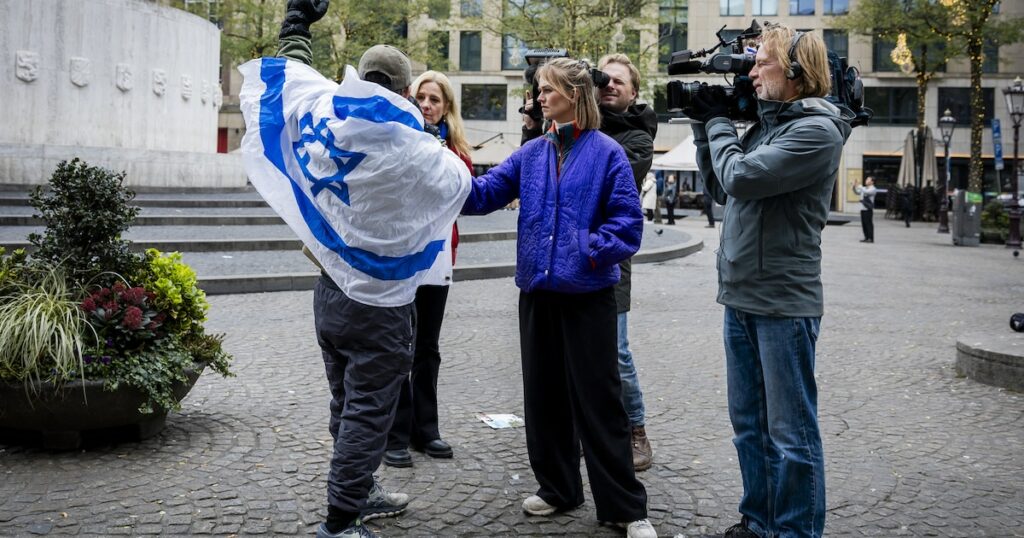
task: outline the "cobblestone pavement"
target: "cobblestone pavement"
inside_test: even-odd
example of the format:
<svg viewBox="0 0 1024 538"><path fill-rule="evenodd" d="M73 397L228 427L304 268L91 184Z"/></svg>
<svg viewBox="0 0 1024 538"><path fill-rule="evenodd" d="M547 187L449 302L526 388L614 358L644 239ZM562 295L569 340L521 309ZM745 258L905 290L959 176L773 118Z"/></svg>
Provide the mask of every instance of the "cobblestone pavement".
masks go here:
<svg viewBox="0 0 1024 538"><path fill-rule="evenodd" d="M861 244L858 226L828 227L824 233L826 313L818 346L820 410L827 460L828 507L827 532L833 536L1023 536L1024 508L1024 397L954 375L955 338L962 333L1006 329L1009 313L1024 309L1024 264L1001 247L955 248L929 224L910 228L880 220L875 244ZM58 454L0 444L0 534L166 535L309 534L325 514L325 474L331 444L327 428L327 388L312 329L310 292L212 297L210 328L227 333L227 348L235 354L236 379L204 375L161 435L146 442L96 446L84 451ZM492 430L475 418L477 412L523 413L514 289L511 279L458 282L451 291L442 338L443 363L439 385L443 435L455 448L454 460L432 460L416 453L410 469L380 468L383 484L414 496L406 515L371 522L384 536L620 536L622 531L597 525L592 500L573 512L548 518L524 517L519 505L536 487L527 459L523 429ZM629 328L648 410L648 430L655 452L655 466L639 476L648 489L650 517L662 536L693 536L732 525L741 488L726 409L720 306L714 302L716 230L704 229L699 219L684 219L678 227L705 240L706 250L680 260L634 266L634 305Z"/></svg>

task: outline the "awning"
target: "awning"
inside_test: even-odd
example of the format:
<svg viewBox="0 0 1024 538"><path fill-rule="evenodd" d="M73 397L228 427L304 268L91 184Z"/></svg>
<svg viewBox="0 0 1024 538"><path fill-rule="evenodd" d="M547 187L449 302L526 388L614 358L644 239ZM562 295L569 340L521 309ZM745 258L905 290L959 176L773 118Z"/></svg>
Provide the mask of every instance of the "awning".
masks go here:
<svg viewBox="0 0 1024 538"><path fill-rule="evenodd" d="M654 159L652 169L662 170L698 171L696 159L696 148L692 136L687 136L682 142L668 152Z"/></svg>

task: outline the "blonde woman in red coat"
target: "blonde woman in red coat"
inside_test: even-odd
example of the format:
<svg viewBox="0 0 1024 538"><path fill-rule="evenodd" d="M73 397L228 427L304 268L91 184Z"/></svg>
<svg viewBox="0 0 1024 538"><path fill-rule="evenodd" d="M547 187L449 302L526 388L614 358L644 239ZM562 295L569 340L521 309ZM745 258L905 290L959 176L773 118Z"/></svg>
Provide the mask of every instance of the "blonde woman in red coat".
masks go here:
<svg viewBox="0 0 1024 538"><path fill-rule="evenodd" d="M450 458L454 456L451 446L441 439L438 423L437 382L440 363L439 338L448 292L449 277L444 285L422 285L417 290L415 304L417 315L417 329L414 360L409 378L404 381L400 395L395 420L389 433L383 461L389 466L400 467L413 466L410 448L436 458ZM420 106L425 122L437 126L449 149L461 158L472 173L472 163L469 157L470 147L466 140L464 127L451 83L443 73L428 71L420 75L411 85L411 94ZM451 260L454 265L458 241L457 223L453 228Z"/></svg>

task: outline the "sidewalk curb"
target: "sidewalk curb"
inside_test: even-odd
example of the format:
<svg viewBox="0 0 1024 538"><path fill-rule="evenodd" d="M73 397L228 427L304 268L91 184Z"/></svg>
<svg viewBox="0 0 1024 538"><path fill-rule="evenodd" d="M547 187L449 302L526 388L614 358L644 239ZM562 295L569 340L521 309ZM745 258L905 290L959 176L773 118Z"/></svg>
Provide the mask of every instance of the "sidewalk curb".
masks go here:
<svg viewBox="0 0 1024 538"><path fill-rule="evenodd" d="M208 295L255 293L283 291L306 291L312 289L320 273L312 272L306 273L274 274L257 274L200 278L198 284ZM639 253L632 258L634 263L654 263L687 256L704 249L703 240L677 230L665 229L671 232L686 236L687 239L678 244L670 246ZM453 272L454 282L509 277L515 274L516 266L513 262L505 264L487 264L456 266ZM499 234L515 233L513 232L495 232Z"/></svg>

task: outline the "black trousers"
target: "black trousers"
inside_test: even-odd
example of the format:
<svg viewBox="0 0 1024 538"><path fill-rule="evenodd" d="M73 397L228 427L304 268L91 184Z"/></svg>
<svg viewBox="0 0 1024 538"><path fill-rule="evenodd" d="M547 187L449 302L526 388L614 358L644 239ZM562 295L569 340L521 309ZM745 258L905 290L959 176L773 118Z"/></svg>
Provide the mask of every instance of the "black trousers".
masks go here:
<svg viewBox="0 0 1024 538"><path fill-rule="evenodd" d="M410 375L402 383L395 420L387 439L387 450L407 449L410 445L421 446L436 439L440 440L437 397L437 383L440 364L439 339L449 286L424 285L417 288L415 303L417 322L414 357Z"/></svg>
<svg viewBox="0 0 1024 538"><path fill-rule="evenodd" d="M675 220L674 210L675 208L675 200L670 200L666 198L664 201L665 206L667 210L667 216L669 224L674 224Z"/></svg>
<svg viewBox="0 0 1024 538"><path fill-rule="evenodd" d="M611 287L596 292L573 294L540 291L520 294L519 308L527 447L531 466L539 484L538 495L551 505L564 508L576 507L584 502L579 453L581 443L598 519L607 522L629 522L647 518L647 496L643 486L636 478L632 460L630 424L620 397L621 385L617 362L617 323L616 304Z"/></svg>
<svg viewBox="0 0 1024 538"><path fill-rule="evenodd" d="M862 209L860 213L863 232L864 234L864 238L873 242L874 237L873 216L873 209Z"/></svg>
<svg viewBox="0 0 1024 538"><path fill-rule="evenodd" d="M412 364L415 327L415 311L412 304L399 307L376 307L362 304L349 298L327 277L321 276L314 290L314 318L318 342L321 348L332 399L330 403L330 430L334 443L328 478L328 505L345 512L356 513L361 512L373 481L373 472L380 466L385 448L386 432L391 428L402 380L407 378Z"/></svg>

